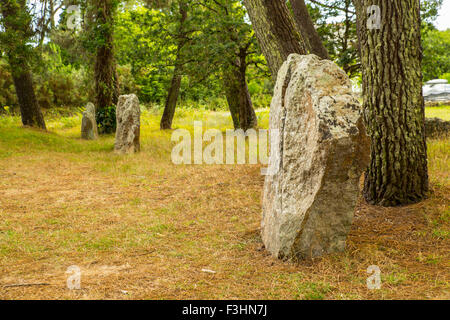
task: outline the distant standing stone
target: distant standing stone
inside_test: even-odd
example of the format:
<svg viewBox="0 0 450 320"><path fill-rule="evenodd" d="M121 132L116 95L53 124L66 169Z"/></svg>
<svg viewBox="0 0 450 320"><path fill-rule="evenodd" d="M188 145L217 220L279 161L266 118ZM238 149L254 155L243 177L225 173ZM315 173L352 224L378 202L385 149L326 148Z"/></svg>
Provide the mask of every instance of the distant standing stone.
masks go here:
<svg viewBox="0 0 450 320"><path fill-rule="evenodd" d="M360 104L352 92L350 79L336 64L327 60L321 60L315 55L301 56L293 53L283 65L279 72L270 111L270 129L279 131L279 142L270 153L269 165L279 169L266 177L263 198L262 236L266 249L279 258L312 258L345 250L347 235L351 227L356 203L359 193L359 180L369 161L370 153L369 141L364 128Z"/></svg>
<svg viewBox="0 0 450 320"><path fill-rule="evenodd" d="M427 138L434 138L443 137L449 134L450 132L450 121L446 121L439 118L426 118L425 121L425 130Z"/></svg>
<svg viewBox="0 0 450 320"><path fill-rule="evenodd" d="M82 118L81 131L81 135L82 139L91 140L99 139L98 138L98 132L95 114L95 106L91 103L89 102L86 107L86 109L83 113Z"/></svg>
<svg viewBox="0 0 450 320"><path fill-rule="evenodd" d="M134 93L129 95L124 95L120 96L118 102L116 110L116 114L117 126L115 140L115 152L122 154L138 152L140 151L140 107L138 98Z"/></svg>

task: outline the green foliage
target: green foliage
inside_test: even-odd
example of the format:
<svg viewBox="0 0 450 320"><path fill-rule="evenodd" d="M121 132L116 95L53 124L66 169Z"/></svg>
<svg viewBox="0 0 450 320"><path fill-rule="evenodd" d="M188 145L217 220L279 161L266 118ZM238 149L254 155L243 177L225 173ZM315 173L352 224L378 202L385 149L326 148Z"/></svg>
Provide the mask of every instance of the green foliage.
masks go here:
<svg viewBox="0 0 450 320"><path fill-rule="evenodd" d="M140 88L136 82L134 78L132 70L131 65L127 64L129 65L119 65L117 66L117 70L119 78L120 92L125 93L135 93L139 95L140 91Z"/></svg>
<svg viewBox="0 0 450 320"><path fill-rule="evenodd" d="M450 71L449 73L445 73L440 76L440 79L446 79L450 84Z"/></svg>
<svg viewBox="0 0 450 320"><path fill-rule="evenodd" d="M116 58L119 64L130 66L138 90L137 94L141 102L160 102L164 100L166 95L166 89L169 83L171 68L169 65L173 59L173 44L167 42L168 35L160 28L161 20L165 18L164 13L158 10L152 10L139 6L131 10L119 12L116 21Z"/></svg>
<svg viewBox="0 0 450 320"><path fill-rule="evenodd" d="M96 110L96 119L98 127L98 130L100 134L110 134L115 132L116 130L116 107L114 105Z"/></svg>
<svg viewBox="0 0 450 320"><path fill-rule="evenodd" d="M424 33L423 40L423 60L422 64L423 66L424 80L427 81L433 79L438 78L442 75L450 73L450 30L443 31L433 30L428 30Z"/></svg>
<svg viewBox="0 0 450 320"><path fill-rule="evenodd" d="M69 65L65 65L61 64L57 66L55 62L59 60L52 53L44 52L42 61L41 72L36 72L33 76L36 97L41 107L45 109L62 107L69 108L78 107L86 104L92 94L92 90L89 85L89 78L84 68L76 69ZM18 103L13 81L9 67L5 60L0 58L0 110L2 106L9 106L13 112L18 113Z"/></svg>
<svg viewBox="0 0 450 320"><path fill-rule="evenodd" d="M61 48L57 45L53 43L49 43L43 51L42 56L43 65L42 72L35 76L36 92L40 104L42 108L60 107L64 106L69 107L78 107L86 104L93 93L89 86L89 80L87 75L85 69L81 67L77 69L76 67L70 64L64 64L62 54Z"/></svg>
<svg viewBox="0 0 450 320"><path fill-rule="evenodd" d="M16 97L14 85L9 66L5 60L0 58L0 113L3 108L1 107L7 106L11 108L17 107L17 97Z"/></svg>
<svg viewBox="0 0 450 320"><path fill-rule="evenodd" d="M10 0L0 2L0 21L3 30L0 33L0 41L1 51L6 53L6 56L10 64L16 66L12 71L18 74L28 67L29 62L35 57L35 51L32 44L32 39L34 35L33 29L31 28L32 16L30 13L25 1Z"/></svg>
<svg viewBox="0 0 450 320"><path fill-rule="evenodd" d="M443 1L444 0L421 0L421 16L423 28L430 27L432 27L432 25L438 15L438 12L442 5Z"/></svg>
<svg viewBox="0 0 450 320"><path fill-rule="evenodd" d="M32 66L36 97L43 108L70 108L83 106L89 101L95 102L94 60L96 49L105 43L108 34L114 28L114 48L121 94L135 92L142 103L162 106L165 101L178 53L183 75L180 92L180 101L186 102L193 108L209 108L213 110L227 110L223 89L223 71L230 68L239 50L249 44L247 79L249 90L256 109L269 107L273 86L242 3L237 0L201 0L143 1L128 1L108 0L115 14L114 19L99 24L91 23L99 8L95 6L97 0L90 1L72 0L72 4L79 4L84 18L80 30L67 30L68 15L64 6L60 13L59 21L53 29L48 31L46 41L41 45L35 35L41 30L34 24L41 18L38 11L22 11L7 21L23 26L15 32L0 32L0 45L3 54L0 58L0 111L7 105L12 113L17 112L18 105L10 70L7 61L7 53L14 51L16 56L24 58ZM319 33L334 60L351 76L356 78L360 76L354 10L350 0L315 1L307 2L311 15L318 28ZM435 78L450 78L450 38L449 31L441 32L431 27L443 0L421 0L422 8L424 56L424 80ZM188 13L182 34L180 32L180 5L187 5ZM181 50L176 52L181 39L187 40ZM3 27L6 21L0 14L0 21ZM23 28L30 22L33 28Z"/></svg>
<svg viewBox="0 0 450 320"><path fill-rule="evenodd" d="M179 58L178 64L182 66L184 76L181 83L180 98L184 100L203 101L223 95L221 73L222 69L230 65L230 60L235 59L240 47L245 46L250 40L248 63L258 67L249 68L248 79L255 91L271 91L271 84L261 79L267 78L267 70L264 70L264 59L259 52L251 27L245 19L245 11L239 1L202 1L202 5L194 5L188 0L171 1L171 5L159 10L137 5L125 11L120 11L117 17L115 33L116 37L116 57L119 64L130 65L136 84L139 89L138 94L140 101L147 103L163 103L166 98L177 57ZM189 4L187 18L180 33L180 19L179 6L183 4ZM184 40L181 51L177 51L180 39Z"/></svg>
<svg viewBox="0 0 450 320"><path fill-rule="evenodd" d="M317 30L329 53L332 59L349 74L350 78L360 77L360 61L358 53L358 41L357 37L355 8L353 7L352 0L332 0L328 1L316 1L309 3L307 1L310 14L314 22L317 26ZM436 78L441 74L439 70L432 72L432 66L436 66L436 62L431 64L429 63L437 58L439 62L447 59L443 64L447 66L450 60L448 58L448 49L446 56L441 49L443 42L439 43L436 52L432 52L432 42L434 41L429 39L427 44L427 32L434 30L433 23L438 15L438 11L442 4L442 0L421 0L422 36L425 40L424 45L429 47L424 52L424 68L425 78L429 79L432 73ZM432 34L431 37L436 36Z"/></svg>
<svg viewBox="0 0 450 320"><path fill-rule="evenodd" d="M356 13L351 0L334 0L330 1L326 1L326 6L322 6L315 3L308 5L309 12L314 22L317 26L317 30L332 59L352 78L358 76L360 71L360 63L358 51L358 44L356 28ZM325 4L325 1L320 2Z"/></svg>

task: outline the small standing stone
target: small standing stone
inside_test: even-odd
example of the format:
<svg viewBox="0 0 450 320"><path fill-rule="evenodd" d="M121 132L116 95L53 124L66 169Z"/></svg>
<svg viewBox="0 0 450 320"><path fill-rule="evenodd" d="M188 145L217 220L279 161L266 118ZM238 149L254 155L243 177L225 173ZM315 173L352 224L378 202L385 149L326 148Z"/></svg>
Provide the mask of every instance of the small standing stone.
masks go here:
<svg viewBox="0 0 450 320"><path fill-rule="evenodd" d="M443 137L449 134L450 132L450 121L446 121L439 118L426 118L425 121L425 130L427 138L437 138L442 136Z"/></svg>
<svg viewBox="0 0 450 320"><path fill-rule="evenodd" d="M95 114L95 106L91 103L89 102L86 107L86 109L83 113L82 118L81 131L81 135L82 139L91 140L99 139L98 138L98 132Z"/></svg>
<svg viewBox="0 0 450 320"><path fill-rule="evenodd" d="M115 152L122 154L140 152L140 107L138 97L134 94L129 95L123 95L119 97L119 99L116 110L116 116L117 126L115 140Z"/></svg>
<svg viewBox="0 0 450 320"><path fill-rule="evenodd" d="M327 60L321 60L315 55L301 56L293 53L283 65L279 72L270 111L270 129L279 131L279 143L271 151L268 167L280 168L266 177L263 199L262 236L265 247L277 258L312 258L345 250L346 238L351 226L359 190L359 180L368 163L370 151L369 141L365 132L360 104L352 92L350 79L336 64Z"/></svg>

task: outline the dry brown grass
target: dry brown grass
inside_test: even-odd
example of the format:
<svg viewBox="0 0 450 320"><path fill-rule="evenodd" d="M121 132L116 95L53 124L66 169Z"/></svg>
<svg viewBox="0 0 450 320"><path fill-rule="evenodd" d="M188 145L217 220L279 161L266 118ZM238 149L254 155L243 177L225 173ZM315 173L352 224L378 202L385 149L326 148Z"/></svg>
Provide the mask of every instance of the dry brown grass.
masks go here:
<svg viewBox="0 0 450 320"><path fill-rule="evenodd" d="M448 173L431 173L433 190L429 199L419 204L402 208L380 208L367 205L360 201L345 253L299 263L275 260L263 250L259 235L261 193L263 182L258 166L174 166L168 160L168 136L159 136L156 128L150 128L143 134L143 152L134 156L117 157L110 152L72 152L44 151L30 147L20 147L21 152L0 158L0 298L7 299L330 299L449 299L449 196ZM72 265L78 265L82 270L82 290L67 290L65 270ZM366 288L367 267L378 264L382 272L382 290L371 291ZM13 284L28 284L43 283L47 285L4 287ZM111 145L112 139L106 138L100 142ZM202 272L202 268L214 270L215 274ZM156 135L163 142L154 141Z"/></svg>

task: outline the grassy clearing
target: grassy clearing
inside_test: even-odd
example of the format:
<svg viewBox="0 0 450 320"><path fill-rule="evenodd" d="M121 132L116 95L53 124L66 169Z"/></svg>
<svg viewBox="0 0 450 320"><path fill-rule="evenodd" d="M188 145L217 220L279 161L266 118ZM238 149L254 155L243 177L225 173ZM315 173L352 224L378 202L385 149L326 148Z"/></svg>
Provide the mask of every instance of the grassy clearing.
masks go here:
<svg viewBox="0 0 450 320"><path fill-rule="evenodd" d="M79 136L80 116L49 122L50 133L20 128L18 118L0 118L0 299L185 299L189 298L210 299L420 299L449 298L449 205L450 201L449 162L450 139L429 140L430 172L432 191L429 199L417 205L400 208L377 208L360 202L345 253L300 263L277 261L264 252L259 236L261 190L264 182L258 166L174 166L170 160L170 132L160 132L158 112L144 111L142 118L142 153L130 156L117 156L112 153L114 138L108 135L97 141L80 141ZM174 127L192 129L193 120L202 120L207 128L231 129L231 120L226 112L178 110ZM78 264L82 271L82 290L71 291L66 288L67 267ZM366 288L367 267L378 264L382 272L382 290L371 291ZM268 109L257 112L262 126L267 127ZM43 286L4 287L16 283L47 283ZM202 272L202 268L214 270L215 274Z"/></svg>
<svg viewBox="0 0 450 320"><path fill-rule="evenodd" d="M426 108L426 117L433 118L435 117L440 118L447 121L450 121L450 106L442 106L438 107L430 107Z"/></svg>

